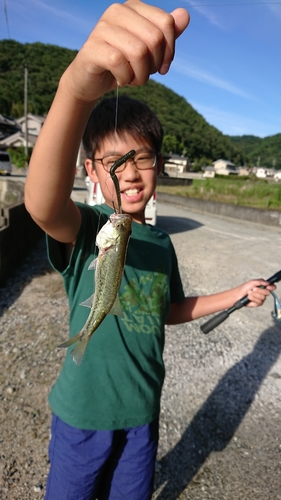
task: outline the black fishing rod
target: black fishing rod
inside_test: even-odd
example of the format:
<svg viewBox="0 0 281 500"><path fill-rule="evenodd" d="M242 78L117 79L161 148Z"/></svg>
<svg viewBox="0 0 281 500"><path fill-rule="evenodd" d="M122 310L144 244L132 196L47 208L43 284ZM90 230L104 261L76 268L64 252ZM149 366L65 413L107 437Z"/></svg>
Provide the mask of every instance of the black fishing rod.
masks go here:
<svg viewBox="0 0 281 500"><path fill-rule="evenodd" d="M200 327L201 331L205 334L209 333L211 331L227 319L231 313L247 305L250 301L247 294L240 299L230 308L219 313L210 319L206 322ZM267 280L269 284L273 284L281 280L281 270L272 276ZM273 315L276 319L280 321L279 317L280 315L280 303L278 309L278 315L276 311ZM272 294L275 299L275 308L277 311L276 301L278 305L277 297L272 292ZM259 288L266 288L262 284Z"/></svg>

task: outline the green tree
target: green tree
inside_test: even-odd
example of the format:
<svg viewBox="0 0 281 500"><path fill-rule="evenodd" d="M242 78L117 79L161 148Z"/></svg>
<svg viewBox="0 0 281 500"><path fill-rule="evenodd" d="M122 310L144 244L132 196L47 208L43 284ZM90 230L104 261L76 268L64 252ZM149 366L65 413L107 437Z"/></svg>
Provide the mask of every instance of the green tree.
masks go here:
<svg viewBox="0 0 281 500"><path fill-rule="evenodd" d="M176 137L172 135L165 135L163 139L163 153L167 153L168 154L172 153L176 153L178 149L178 142Z"/></svg>

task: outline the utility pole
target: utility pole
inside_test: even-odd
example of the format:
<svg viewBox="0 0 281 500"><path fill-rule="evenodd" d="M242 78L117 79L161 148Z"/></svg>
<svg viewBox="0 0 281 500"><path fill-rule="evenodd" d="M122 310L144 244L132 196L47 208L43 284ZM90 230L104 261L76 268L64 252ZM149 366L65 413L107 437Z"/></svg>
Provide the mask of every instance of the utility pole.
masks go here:
<svg viewBox="0 0 281 500"><path fill-rule="evenodd" d="M25 65L24 70L24 106L25 126L25 150L26 162L28 162L28 69L27 65Z"/></svg>

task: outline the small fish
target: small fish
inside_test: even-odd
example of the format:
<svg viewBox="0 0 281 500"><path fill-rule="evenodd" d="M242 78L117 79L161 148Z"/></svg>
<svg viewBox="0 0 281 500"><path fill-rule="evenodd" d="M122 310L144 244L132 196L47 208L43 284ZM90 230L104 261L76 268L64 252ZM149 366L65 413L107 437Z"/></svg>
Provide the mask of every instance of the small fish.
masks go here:
<svg viewBox="0 0 281 500"><path fill-rule="evenodd" d="M97 236L96 243L99 249L98 257L90 264L89 269L95 269L95 293L81 305L92 308L85 324L79 333L59 346L60 348L69 346L77 342L77 344L71 352L71 356L76 364L80 365L87 345L92 335L105 318L108 313L123 316L118 297L118 293L123 275L128 243L131 233L132 217L127 214L113 213L107 223L102 227Z"/></svg>

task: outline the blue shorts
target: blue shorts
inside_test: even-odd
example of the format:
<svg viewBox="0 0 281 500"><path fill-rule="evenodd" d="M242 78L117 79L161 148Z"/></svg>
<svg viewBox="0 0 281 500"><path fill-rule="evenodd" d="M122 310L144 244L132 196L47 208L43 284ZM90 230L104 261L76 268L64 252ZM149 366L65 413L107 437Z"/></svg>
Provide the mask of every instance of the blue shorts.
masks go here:
<svg viewBox="0 0 281 500"><path fill-rule="evenodd" d="M158 441L158 434L159 424L158 419L149 424L138 427L114 431L93 431L77 429L68 425L54 415L52 420L51 437L49 448L50 469L47 483L45 500L150 500L153 492L154 473Z"/></svg>

